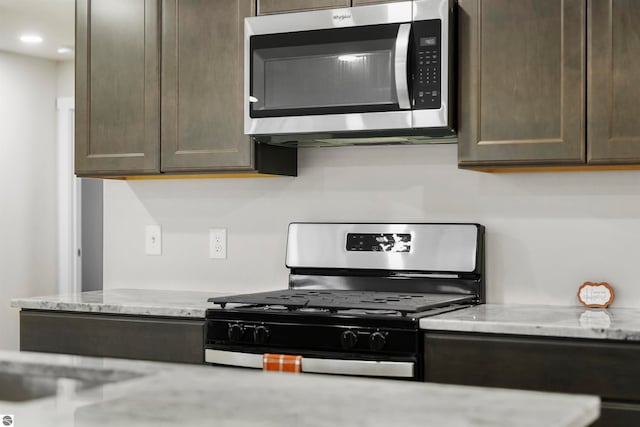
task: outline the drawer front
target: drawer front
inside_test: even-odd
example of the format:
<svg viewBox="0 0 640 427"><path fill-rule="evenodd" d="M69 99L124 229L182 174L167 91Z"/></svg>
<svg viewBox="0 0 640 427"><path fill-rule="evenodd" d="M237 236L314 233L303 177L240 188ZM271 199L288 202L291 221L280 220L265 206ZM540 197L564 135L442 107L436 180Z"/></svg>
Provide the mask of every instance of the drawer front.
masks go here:
<svg viewBox="0 0 640 427"><path fill-rule="evenodd" d="M126 316L102 314L81 314L66 312L54 312L22 310L20 314L20 350L25 351L50 352L103 357L111 357L187 363L204 363L204 320L194 320L133 316Z"/></svg>
<svg viewBox="0 0 640 427"><path fill-rule="evenodd" d="M611 341L550 339L511 336L426 333L425 338L425 380L434 382L574 393L598 394L605 400L615 400L640 401L640 344Z"/></svg>

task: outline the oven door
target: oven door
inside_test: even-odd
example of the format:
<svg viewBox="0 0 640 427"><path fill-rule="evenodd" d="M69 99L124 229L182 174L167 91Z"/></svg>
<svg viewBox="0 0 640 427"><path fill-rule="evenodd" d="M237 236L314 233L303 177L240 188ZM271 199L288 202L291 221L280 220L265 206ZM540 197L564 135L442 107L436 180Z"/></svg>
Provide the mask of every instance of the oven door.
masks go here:
<svg viewBox="0 0 640 427"><path fill-rule="evenodd" d="M412 2L399 2L390 4L255 17L245 20L245 133L252 135L295 134L303 133L394 129L409 129L412 125L407 66L412 16Z"/></svg>
<svg viewBox="0 0 640 427"><path fill-rule="evenodd" d="M301 371L308 373L335 374L374 377L401 378L412 379L417 378L416 364L414 360L408 361L351 359L332 357L312 357L302 356ZM205 349L205 362L220 365L263 369L264 357L263 353L255 353L214 349Z"/></svg>

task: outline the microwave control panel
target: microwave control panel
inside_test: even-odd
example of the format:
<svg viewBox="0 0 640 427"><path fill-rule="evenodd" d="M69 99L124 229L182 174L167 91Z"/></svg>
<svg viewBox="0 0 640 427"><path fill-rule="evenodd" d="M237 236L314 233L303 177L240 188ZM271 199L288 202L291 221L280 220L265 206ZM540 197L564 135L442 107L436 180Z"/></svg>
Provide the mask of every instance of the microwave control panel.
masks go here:
<svg viewBox="0 0 640 427"><path fill-rule="evenodd" d="M415 63L413 67L413 92L412 94L414 109L439 109L441 106L441 96L442 78L441 71L442 67L441 32L441 20L426 20L413 23L413 44Z"/></svg>

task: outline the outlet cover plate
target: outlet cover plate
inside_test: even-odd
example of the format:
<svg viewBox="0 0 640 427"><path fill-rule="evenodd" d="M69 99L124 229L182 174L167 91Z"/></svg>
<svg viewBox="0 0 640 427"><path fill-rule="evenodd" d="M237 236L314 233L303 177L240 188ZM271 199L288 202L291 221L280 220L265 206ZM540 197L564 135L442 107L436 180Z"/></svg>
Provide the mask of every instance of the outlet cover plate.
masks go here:
<svg viewBox="0 0 640 427"><path fill-rule="evenodd" d="M147 225L145 235L145 251L146 255L162 255L162 234L160 225Z"/></svg>
<svg viewBox="0 0 640 427"><path fill-rule="evenodd" d="M214 259L227 259L227 230L224 228L216 228L214 229L209 229L209 258Z"/></svg>

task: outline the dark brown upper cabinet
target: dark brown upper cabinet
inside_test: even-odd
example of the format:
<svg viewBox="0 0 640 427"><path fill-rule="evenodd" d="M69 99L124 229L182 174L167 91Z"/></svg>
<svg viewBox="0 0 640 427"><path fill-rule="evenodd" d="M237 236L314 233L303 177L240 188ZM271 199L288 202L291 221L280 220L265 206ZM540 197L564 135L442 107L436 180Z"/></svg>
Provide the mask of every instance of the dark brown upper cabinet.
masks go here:
<svg viewBox="0 0 640 427"><path fill-rule="evenodd" d="M295 148L255 144L243 132L244 17L255 15L256 0L77 0L76 121L76 175L99 177L170 176L190 174L240 175L263 174L297 175L297 152Z"/></svg>
<svg viewBox="0 0 640 427"><path fill-rule="evenodd" d="M75 152L75 167L77 175L84 176L108 174L147 174L160 172L160 94L159 11L157 0L77 0L76 7Z"/></svg>
<svg viewBox="0 0 640 427"><path fill-rule="evenodd" d="M459 166L492 171L542 167L566 169L612 168L622 165L640 165L640 87L636 83L640 62L640 11L635 0L459 0L458 30L459 34Z"/></svg>
<svg viewBox="0 0 640 427"><path fill-rule="evenodd" d="M640 6L637 0L590 0L589 5L588 28L587 113L587 150L589 164L640 164L640 86L637 79L640 74Z"/></svg>
<svg viewBox="0 0 640 427"><path fill-rule="evenodd" d="M326 9L344 7L350 6L350 0L257 0L258 10L258 15L278 13L304 11L319 9Z"/></svg>
<svg viewBox="0 0 640 427"><path fill-rule="evenodd" d="M234 170L250 169L252 165L251 139L243 134L243 80L241 76L243 68L243 18L255 15L254 0L221 1L175 0L163 0L162 51L162 155L161 166L163 171L208 170L212 168Z"/></svg>
<svg viewBox="0 0 640 427"><path fill-rule="evenodd" d="M584 131L585 91L585 46L586 2L581 0L460 0L458 17L459 39L459 161L461 166L539 165L546 164L583 164L585 160Z"/></svg>

